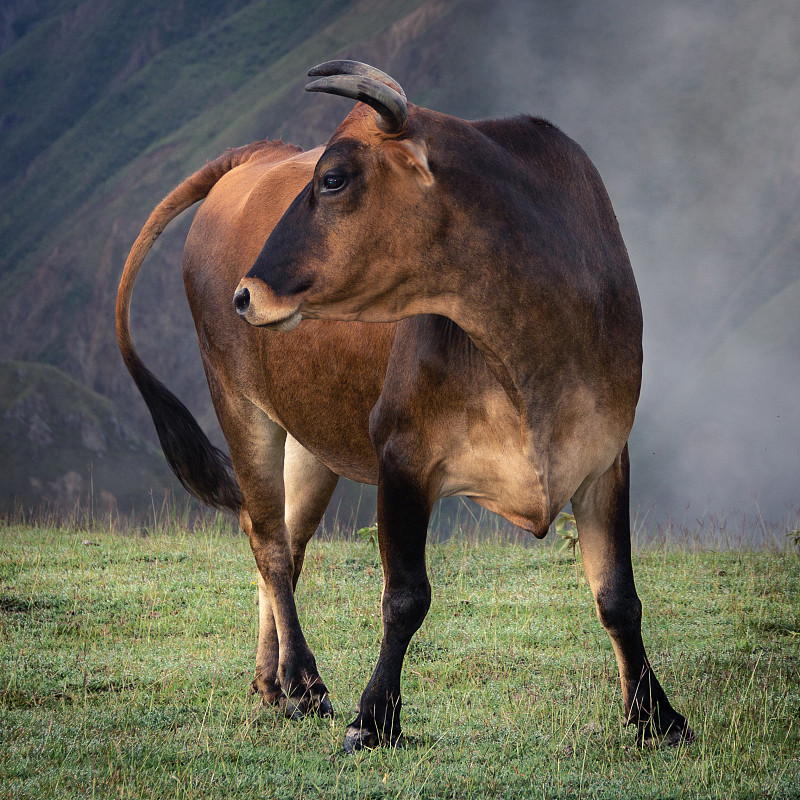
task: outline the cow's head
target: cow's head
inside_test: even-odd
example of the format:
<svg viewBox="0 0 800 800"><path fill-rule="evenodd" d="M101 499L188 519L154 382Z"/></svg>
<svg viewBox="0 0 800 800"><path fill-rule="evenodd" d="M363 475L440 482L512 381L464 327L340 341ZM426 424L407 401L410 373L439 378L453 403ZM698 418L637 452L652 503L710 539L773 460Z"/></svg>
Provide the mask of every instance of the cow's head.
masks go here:
<svg viewBox="0 0 800 800"><path fill-rule="evenodd" d="M436 292L436 268L445 229L453 223L428 157L431 121L444 117L409 104L401 87L386 74L358 62L338 61L323 64L308 73L317 79L305 89L343 95L360 101L334 134L318 162L312 179L295 199L270 236L247 276L241 281L233 299L236 310L250 324L289 331L305 317L343 320L390 321L416 312L418 297Z"/></svg>

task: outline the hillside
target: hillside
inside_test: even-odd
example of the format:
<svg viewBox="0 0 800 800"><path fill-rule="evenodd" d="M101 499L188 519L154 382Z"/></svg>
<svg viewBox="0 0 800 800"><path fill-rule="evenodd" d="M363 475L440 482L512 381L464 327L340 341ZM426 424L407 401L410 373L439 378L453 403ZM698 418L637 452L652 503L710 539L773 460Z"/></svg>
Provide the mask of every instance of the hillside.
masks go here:
<svg viewBox="0 0 800 800"><path fill-rule="evenodd" d="M99 512L118 510L126 513L142 506L142 487L170 487L174 493L179 486L171 475L162 454L150 443L145 441L120 418L112 403L51 366L24 362L0 361L0 449L4 455L0 462L0 483L6 492L0 510L11 511L8 494L17 499L17 508L27 512L38 507L42 497L47 497L49 510L65 513L92 506ZM163 498L163 491L152 496L159 508Z"/></svg>
<svg viewBox="0 0 800 800"><path fill-rule="evenodd" d="M676 512L692 503L691 515L759 500L762 509L779 518L797 499L797 455L800 450L800 355L784 345L798 330L794 303L800 246L800 41L800 8L791 0L640 4L620 0L604 4L453 0L197 1L15 0L0 13L0 177L0 357L51 364L114 403L119 417L153 442L150 420L117 355L112 305L127 250L152 206L176 183L226 148L267 136L310 147L326 140L349 108L345 100L302 93L307 67L340 55L370 61L397 76L414 102L469 118L527 112L549 117L588 150L608 185L639 281L646 321L645 383L633 443L635 503ZM134 295L133 330L144 359L192 408L207 430L215 427L180 278L180 252L192 213L186 212L151 253Z"/></svg>

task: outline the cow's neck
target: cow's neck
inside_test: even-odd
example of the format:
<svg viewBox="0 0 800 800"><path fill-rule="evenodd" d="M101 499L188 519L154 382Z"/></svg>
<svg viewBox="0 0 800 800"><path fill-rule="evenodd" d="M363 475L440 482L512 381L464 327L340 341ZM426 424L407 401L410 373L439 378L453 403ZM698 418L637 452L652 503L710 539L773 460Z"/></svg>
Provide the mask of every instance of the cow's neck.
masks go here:
<svg viewBox="0 0 800 800"><path fill-rule="evenodd" d="M520 416L524 416L526 406L522 388L525 382L525 375L516 353L509 347L509 343L501 337L494 335L492 331L481 326L471 326L468 316L460 320L455 320L471 339L483 356L489 367L504 389Z"/></svg>
<svg viewBox="0 0 800 800"><path fill-rule="evenodd" d="M434 312L450 318L468 335L483 356L487 364L503 388L522 419L528 418L530 401L528 389L533 375L534 366L531 362L531 342L536 338L532 326L536 323L531 313L524 314L522 310L537 307L526 301L517 282L517 291L512 294L496 286L484 294L476 285L455 299L449 298L443 303L434 302L437 307Z"/></svg>

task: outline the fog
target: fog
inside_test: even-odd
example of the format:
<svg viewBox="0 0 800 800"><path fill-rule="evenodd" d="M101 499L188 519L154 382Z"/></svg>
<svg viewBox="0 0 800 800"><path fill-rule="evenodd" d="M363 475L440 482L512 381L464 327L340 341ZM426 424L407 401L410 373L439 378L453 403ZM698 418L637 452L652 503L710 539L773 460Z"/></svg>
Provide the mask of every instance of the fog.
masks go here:
<svg viewBox="0 0 800 800"><path fill-rule="evenodd" d="M412 101L466 118L530 113L553 121L585 149L602 175L615 208L637 278L643 306L645 361L642 394L631 440L633 513L648 526L670 521L688 525L711 518L796 525L800 498L800 258L800 5L795 0L667 1L517 0L466 0L425 34L439 49L419 48L412 54L386 54L379 47L347 52L396 73ZM338 120L346 113L341 99L316 97L304 102Z"/></svg>
<svg viewBox="0 0 800 800"><path fill-rule="evenodd" d="M793 518L800 496L800 268L800 5L790 0L758 2L573 2L497 3L487 15L484 28L492 34L486 58L467 63L464 85L479 90L452 110L500 116L519 111L546 117L578 141L596 163L611 195L638 281L645 319L645 362L643 391L632 439L633 503L638 512L689 523L709 515L743 514L776 522Z"/></svg>

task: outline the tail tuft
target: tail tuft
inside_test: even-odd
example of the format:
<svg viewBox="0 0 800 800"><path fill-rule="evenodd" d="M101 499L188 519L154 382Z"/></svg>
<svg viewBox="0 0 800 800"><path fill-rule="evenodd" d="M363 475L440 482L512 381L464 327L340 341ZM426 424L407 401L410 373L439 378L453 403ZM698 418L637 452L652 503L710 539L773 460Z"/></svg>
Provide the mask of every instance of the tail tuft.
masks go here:
<svg viewBox="0 0 800 800"><path fill-rule="evenodd" d="M220 509L226 509L238 514L242 505L242 495L228 455L213 445L184 404L174 395L140 362L132 373L135 382L147 404L154 422L160 443L169 466L184 488L207 505Z"/></svg>

